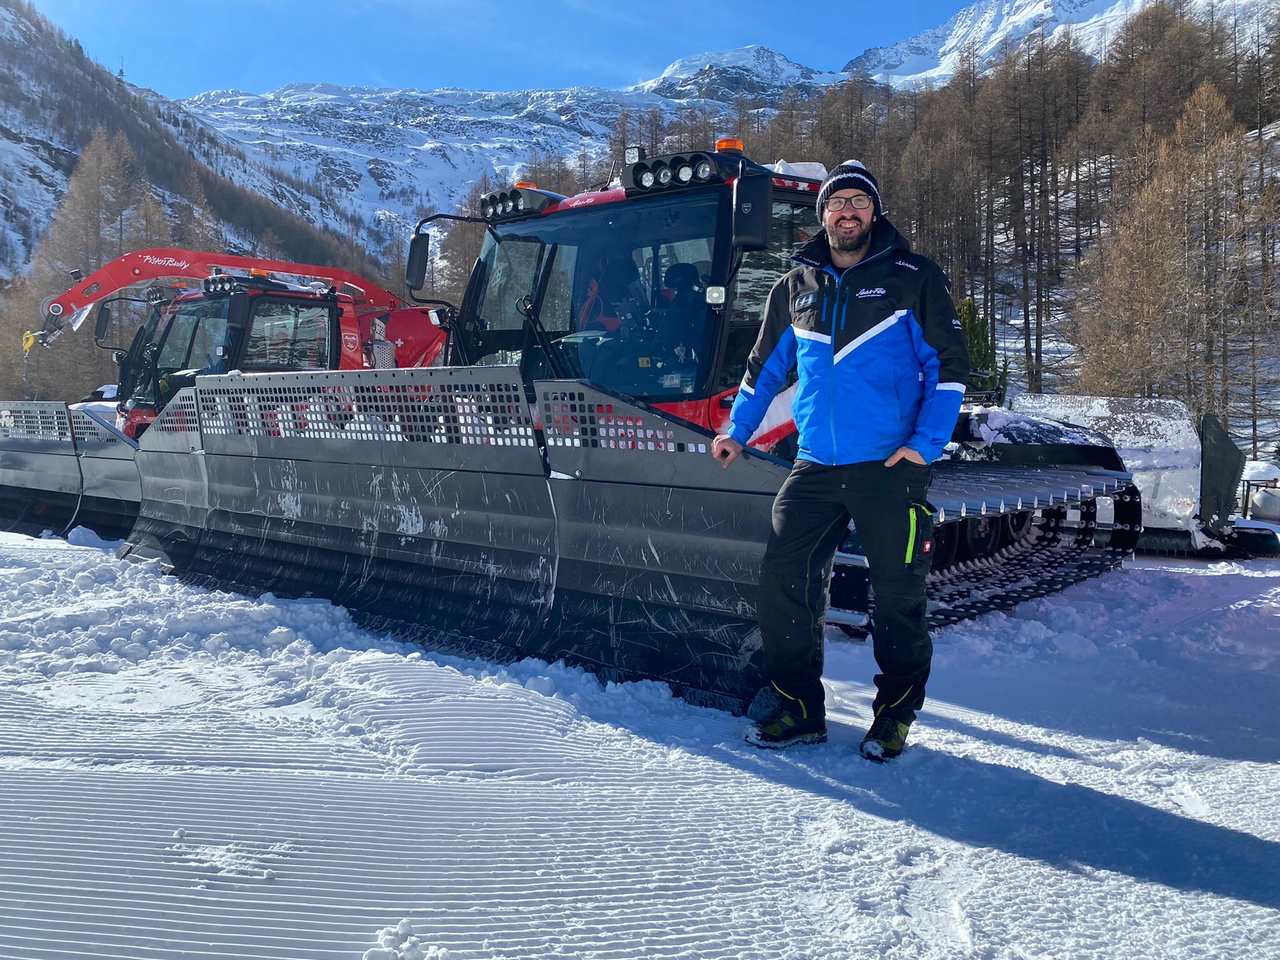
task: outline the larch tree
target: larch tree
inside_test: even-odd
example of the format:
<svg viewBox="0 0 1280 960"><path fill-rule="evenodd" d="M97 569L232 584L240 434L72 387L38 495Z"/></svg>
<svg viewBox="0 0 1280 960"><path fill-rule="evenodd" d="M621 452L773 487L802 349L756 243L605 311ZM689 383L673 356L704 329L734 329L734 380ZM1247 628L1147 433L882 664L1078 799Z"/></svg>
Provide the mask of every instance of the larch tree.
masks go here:
<svg viewBox="0 0 1280 960"><path fill-rule="evenodd" d="M138 201L136 160L123 137L112 138L99 129L84 148L48 230L36 249L28 275L15 285L6 298L4 339L17 343L23 329L39 330L44 322L46 302L72 285L74 270L86 276L127 251L131 210ZM39 399L77 399L99 384L116 378L110 355L94 346L91 324L85 324L77 331L66 330L47 350L38 346L24 357L19 375L21 395Z"/></svg>

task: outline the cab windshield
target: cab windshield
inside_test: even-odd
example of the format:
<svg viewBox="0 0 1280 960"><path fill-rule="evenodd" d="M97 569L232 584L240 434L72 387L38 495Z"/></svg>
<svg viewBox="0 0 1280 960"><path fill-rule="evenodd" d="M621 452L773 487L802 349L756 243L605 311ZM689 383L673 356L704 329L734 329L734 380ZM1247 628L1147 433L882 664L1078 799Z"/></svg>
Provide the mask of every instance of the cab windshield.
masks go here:
<svg viewBox="0 0 1280 960"><path fill-rule="evenodd" d="M706 288L712 276L722 190L683 191L667 197L624 202L499 226L486 236L461 331L467 362L479 365L520 364L526 379L581 378L608 390L650 400L672 400L692 397L706 381L717 343L717 318L706 302Z"/></svg>
<svg viewBox="0 0 1280 960"><path fill-rule="evenodd" d="M160 405L167 403L182 387L192 385L197 375L226 372L229 315L231 297L216 297L179 302L173 307L159 340L153 347L156 359L147 399Z"/></svg>

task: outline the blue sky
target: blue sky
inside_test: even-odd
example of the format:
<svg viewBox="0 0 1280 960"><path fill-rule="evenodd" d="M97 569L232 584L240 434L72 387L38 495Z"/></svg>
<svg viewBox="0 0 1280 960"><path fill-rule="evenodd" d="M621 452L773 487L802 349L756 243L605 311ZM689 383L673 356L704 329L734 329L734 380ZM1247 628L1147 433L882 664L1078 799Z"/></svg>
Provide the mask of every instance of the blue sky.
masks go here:
<svg viewBox="0 0 1280 960"><path fill-rule="evenodd" d="M808 66L835 71L866 48L894 42L942 22L973 0L846 0L839 4L800 4L754 0L666 0L616 3L558 0L521 4L491 0L309 0L218 0L214 3L169 5L151 0L34 0L42 13L83 45L89 55L115 71L122 62L128 79L174 99L221 87L264 92L289 82L322 81L341 84L428 88L451 86L492 89L543 88L576 85L623 86L658 75L669 62L692 54L762 43Z"/></svg>

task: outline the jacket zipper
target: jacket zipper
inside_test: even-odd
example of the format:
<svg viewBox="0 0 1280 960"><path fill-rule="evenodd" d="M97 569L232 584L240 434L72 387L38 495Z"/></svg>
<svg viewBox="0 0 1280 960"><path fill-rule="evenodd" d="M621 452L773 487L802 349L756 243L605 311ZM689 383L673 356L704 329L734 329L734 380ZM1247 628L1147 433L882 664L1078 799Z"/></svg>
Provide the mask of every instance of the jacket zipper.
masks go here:
<svg viewBox="0 0 1280 960"><path fill-rule="evenodd" d="M834 285L835 291L830 325L831 337L831 388L833 402L838 396L838 378L835 366L836 323L841 291L841 278L836 276ZM832 402L828 404L829 416L829 427L831 439L831 455L833 466L840 463L837 446L836 415L836 403Z"/></svg>
<svg viewBox="0 0 1280 960"><path fill-rule="evenodd" d="M847 296L844 297L845 303L841 309L841 298L843 290L843 280L849 272L892 251L891 247L862 260L850 267L843 269L835 279L836 294L835 305L839 312L840 331L845 323L847 311ZM831 389L834 399L838 396L839 378L835 367L836 337L835 315L833 310L831 328ZM832 464L840 464L840 459L837 452L836 403L829 404L829 423L832 447ZM825 275L830 275L825 267L821 272Z"/></svg>

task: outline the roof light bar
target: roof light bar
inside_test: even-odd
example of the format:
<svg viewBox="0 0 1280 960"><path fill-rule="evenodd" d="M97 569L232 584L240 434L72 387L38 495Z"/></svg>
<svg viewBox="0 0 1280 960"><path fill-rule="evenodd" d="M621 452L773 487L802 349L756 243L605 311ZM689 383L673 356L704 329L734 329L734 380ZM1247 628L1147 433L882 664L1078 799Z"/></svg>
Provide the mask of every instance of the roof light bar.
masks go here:
<svg viewBox="0 0 1280 960"><path fill-rule="evenodd" d="M219 273L204 279L202 284L204 293L210 295L230 295L242 279L231 275Z"/></svg>
<svg viewBox="0 0 1280 960"><path fill-rule="evenodd" d="M563 199L562 195L537 188L532 181L520 181L512 189L483 196L480 201L480 214L483 219L491 221L504 221L539 213L548 206Z"/></svg>
<svg viewBox="0 0 1280 960"><path fill-rule="evenodd" d="M623 184L628 193L649 192L666 188L687 186L720 180L722 175L714 157L703 153L693 153L668 156L641 161L623 169Z"/></svg>

